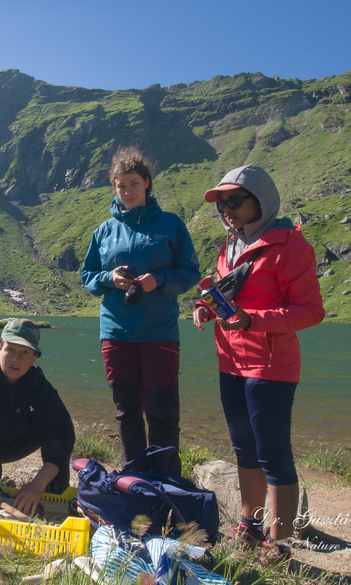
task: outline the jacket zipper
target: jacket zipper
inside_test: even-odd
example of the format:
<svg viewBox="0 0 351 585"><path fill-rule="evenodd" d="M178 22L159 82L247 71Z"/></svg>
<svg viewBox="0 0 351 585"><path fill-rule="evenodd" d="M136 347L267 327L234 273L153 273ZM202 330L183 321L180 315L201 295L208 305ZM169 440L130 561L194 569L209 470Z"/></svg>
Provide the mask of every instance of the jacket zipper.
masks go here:
<svg viewBox="0 0 351 585"><path fill-rule="evenodd" d="M137 232L133 231L132 236L130 240L129 247L129 253L132 260L132 266L129 267L133 273L134 271L134 255L133 253L134 245L136 238L136 233ZM132 340L133 343L135 341L134 332L134 320L135 314L134 316L135 310L133 306L132 307L132 324L130 328L130 329ZM140 221L140 214L139 214L137 223L141 222Z"/></svg>
<svg viewBox="0 0 351 585"><path fill-rule="evenodd" d="M269 362L268 367L271 367L272 363L273 349L273 338L271 334L269 333L265 333L265 335L267 347L269 354ZM269 339L268 337L269 335ZM270 343L269 341L270 339Z"/></svg>

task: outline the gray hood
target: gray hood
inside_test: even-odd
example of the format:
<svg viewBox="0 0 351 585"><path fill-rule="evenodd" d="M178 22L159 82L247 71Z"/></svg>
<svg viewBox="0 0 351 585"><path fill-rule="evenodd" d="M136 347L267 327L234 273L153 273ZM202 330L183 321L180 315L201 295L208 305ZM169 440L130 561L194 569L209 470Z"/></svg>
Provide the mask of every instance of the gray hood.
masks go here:
<svg viewBox="0 0 351 585"><path fill-rule="evenodd" d="M277 220L276 218L280 205L280 196L273 180L264 169L257 165L247 165L232 170L227 173L217 186L218 187L223 184L233 184L242 186L253 194L258 200L260 204L262 213L262 217L258 220L254 222L245 224L242 229L236 230L230 227L226 221L223 215L220 216L225 229L238 238L243 241L245 245L249 245L258 240L261 236L275 225Z"/></svg>

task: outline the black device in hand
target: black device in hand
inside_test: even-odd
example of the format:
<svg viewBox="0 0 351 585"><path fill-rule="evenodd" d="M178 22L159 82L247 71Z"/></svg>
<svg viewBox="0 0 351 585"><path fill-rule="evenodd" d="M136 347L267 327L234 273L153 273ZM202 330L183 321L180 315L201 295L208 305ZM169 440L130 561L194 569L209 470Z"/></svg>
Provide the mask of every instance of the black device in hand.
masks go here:
<svg viewBox="0 0 351 585"><path fill-rule="evenodd" d="M134 275L126 270L122 267L118 267L118 271L120 275L127 279L132 280L134 279Z"/></svg>
<svg viewBox="0 0 351 585"><path fill-rule="evenodd" d="M142 292L142 288L141 284L137 281L136 282L135 280L129 288L125 295L125 302L131 305L135 305L139 303L141 296Z"/></svg>
<svg viewBox="0 0 351 585"><path fill-rule="evenodd" d="M142 286L138 281L134 280L134 281L129 288L125 295L125 300L127 304L134 305L138 304L140 300L142 292ZM128 279L134 279L134 275L126 271L123 267L119 267L118 272L124 277Z"/></svg>

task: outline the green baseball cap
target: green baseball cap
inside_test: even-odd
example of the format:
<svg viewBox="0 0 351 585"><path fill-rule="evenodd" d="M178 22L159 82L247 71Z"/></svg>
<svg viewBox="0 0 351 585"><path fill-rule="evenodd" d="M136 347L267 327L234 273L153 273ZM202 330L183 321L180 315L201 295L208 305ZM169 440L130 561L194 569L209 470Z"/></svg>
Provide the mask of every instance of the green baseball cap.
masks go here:
<svg viewBox="0 0 351 585"><path fill-rule="evenodd" d="M23 319L11 319L5 326L2 333L1 338L10 343L15 343L29 347L33 349L41 355L41 352L38 346L40 338L40 331L38 325L31 320Z"/></svg>

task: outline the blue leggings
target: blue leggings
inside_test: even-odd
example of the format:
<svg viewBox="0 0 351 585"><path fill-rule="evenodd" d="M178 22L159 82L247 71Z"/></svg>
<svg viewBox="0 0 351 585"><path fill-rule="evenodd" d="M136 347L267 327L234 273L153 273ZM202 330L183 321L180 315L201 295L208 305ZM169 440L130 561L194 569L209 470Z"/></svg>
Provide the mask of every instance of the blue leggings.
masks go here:
<svg viewBox="0 0 351 585"><path fill-rule="evenodd" d="M292 454L290 438L291 430L291 413L297 384L290 382L273 381L236 376L220 372L220 384L221 398L233 446L236 452L238 463L241 468L254 469L262 467L266 474L268 484L279 486L296 484L298 480Z"/></svg>

